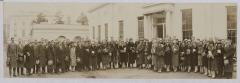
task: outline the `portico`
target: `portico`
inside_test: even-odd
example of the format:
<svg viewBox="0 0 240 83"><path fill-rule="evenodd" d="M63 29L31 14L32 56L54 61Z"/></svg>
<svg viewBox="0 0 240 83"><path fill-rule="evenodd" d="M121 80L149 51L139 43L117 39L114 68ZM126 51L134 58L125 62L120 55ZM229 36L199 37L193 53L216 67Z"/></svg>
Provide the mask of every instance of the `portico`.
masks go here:
<svg viewBox="0 0 240 83"><path fill-rule="evenodd" d="M146 31L146 33L150 33L152 34L147 34L143 35L146 36L144 37L149 39L156 38L165 38L171 35L171 25L172 21L171 23L172 13L172 6L174 5L170 4L165 4L159 5L153 4L149 6L145 6L144 9L144 31ZM159 6L160 7L155 7L155 6Z"/></svg>

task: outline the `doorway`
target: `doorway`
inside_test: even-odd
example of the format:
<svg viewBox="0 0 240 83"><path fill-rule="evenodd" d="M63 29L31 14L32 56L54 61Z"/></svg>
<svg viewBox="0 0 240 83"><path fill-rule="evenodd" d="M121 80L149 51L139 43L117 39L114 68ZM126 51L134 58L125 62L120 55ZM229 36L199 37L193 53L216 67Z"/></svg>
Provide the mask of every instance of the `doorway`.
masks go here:
<svg viewBox="0 0 240 83"><path fill-rule="evenodd" d="M156 26L156 37L159 38L164 38L165 36L165 24L160 24Z"/></svg>

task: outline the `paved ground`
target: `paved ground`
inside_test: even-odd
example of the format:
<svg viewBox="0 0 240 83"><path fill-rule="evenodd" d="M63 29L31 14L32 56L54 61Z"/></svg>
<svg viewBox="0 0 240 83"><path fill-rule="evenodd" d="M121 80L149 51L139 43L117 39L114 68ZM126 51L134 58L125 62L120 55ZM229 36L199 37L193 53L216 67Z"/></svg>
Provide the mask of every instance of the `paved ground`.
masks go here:
<svg viewBox="0 0 240 83"><path fill-rule="evenodd" d="M35 75L37 74L30 76L21 76L21 78L56 78L92 78L109 79L210 79L210 78L202 74L196 73L190 72L192 73L182 72L164 72L160 73L154 72L150 70L144 69L110 69L108 70L100 70L96 71L80 72L69 72L57 74L45 74ZM235 74L234 78L236 76Z"/></svg>

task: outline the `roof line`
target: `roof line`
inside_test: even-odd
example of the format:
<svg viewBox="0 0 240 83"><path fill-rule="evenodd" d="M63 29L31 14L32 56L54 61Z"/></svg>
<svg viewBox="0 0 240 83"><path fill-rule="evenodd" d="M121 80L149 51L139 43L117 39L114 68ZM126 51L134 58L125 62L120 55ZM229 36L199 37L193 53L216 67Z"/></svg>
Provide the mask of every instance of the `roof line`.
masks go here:
<svg viewBox="0 0 240 83"><path fill-rule="evenodd" d="M106 6L112 3L105 3L103 4L102 4L93 8L88 11L90 13L91 13Z"/></svg>

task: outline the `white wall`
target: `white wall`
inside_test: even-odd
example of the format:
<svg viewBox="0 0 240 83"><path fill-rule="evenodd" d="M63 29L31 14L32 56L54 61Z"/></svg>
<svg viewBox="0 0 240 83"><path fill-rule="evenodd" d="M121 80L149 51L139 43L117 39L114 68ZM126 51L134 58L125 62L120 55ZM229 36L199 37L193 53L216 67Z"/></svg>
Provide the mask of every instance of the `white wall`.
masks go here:
<svg viewBox="0 0 240 83"><path fill-rule="evenodd" d="M168 10L170 9L172 11L170 21L170 27L167 27L166 35L167 34L171 36L172 37L176 36L175 37L179 39L182 39L182 14L181 10L184 9L192 9L192 23L193 36L197 39L212 39L216 38L221 39L226 39L227 37L227 11L226 6L231 6L235 5L236 7L236 4L220 3L178 3L173 5L161 4L155 5L151 7L143 8L143 4L111 4L99 9L89 14L89 22L91 29L94 25L95 27L95 31L96 39L98 34L97 35L98 29L96 28L99 24L102 27L104 27L104 23L108 23L109 27L109 38L114 36L114 39L118 40L119 27L118 23L119 19L124 21L124 39L127 38L134 38L135 41L138 37L138 28L137 17L139 16L143 16L145 13L163 10ZM151 21L151 19L144 18L144 36L149 39L152 38L153 30L150 25L152 24L146 21ZM100 29L102 30L101 38L104 39L105 37L104 33L104 28ZM92 37L92 30L91 31L90 29L91 39Z"/></svg>
<svg viewBox="0 0 240 83"><path fill-rule="evenodd" d="M94 11L95 12L92 12L88 15L89 17L90 32L91 38L92 39L92 29L93 25L95 28L95 37L97 40L98 34L98 25L101 25L102 29L101 30L101 39L104 40L105 38L105 28L104 24L107 23L108 23L108 35L109 41L112 36L115 39L113 40L118 40L119 38L119 21L122 20L124 25L123 24L124 36L124 40L127 38L133 38L135 41L138 37L138 30L137 17L142 15L141 10L140 8L141 4L109 4L104 7Z"/></svg>

